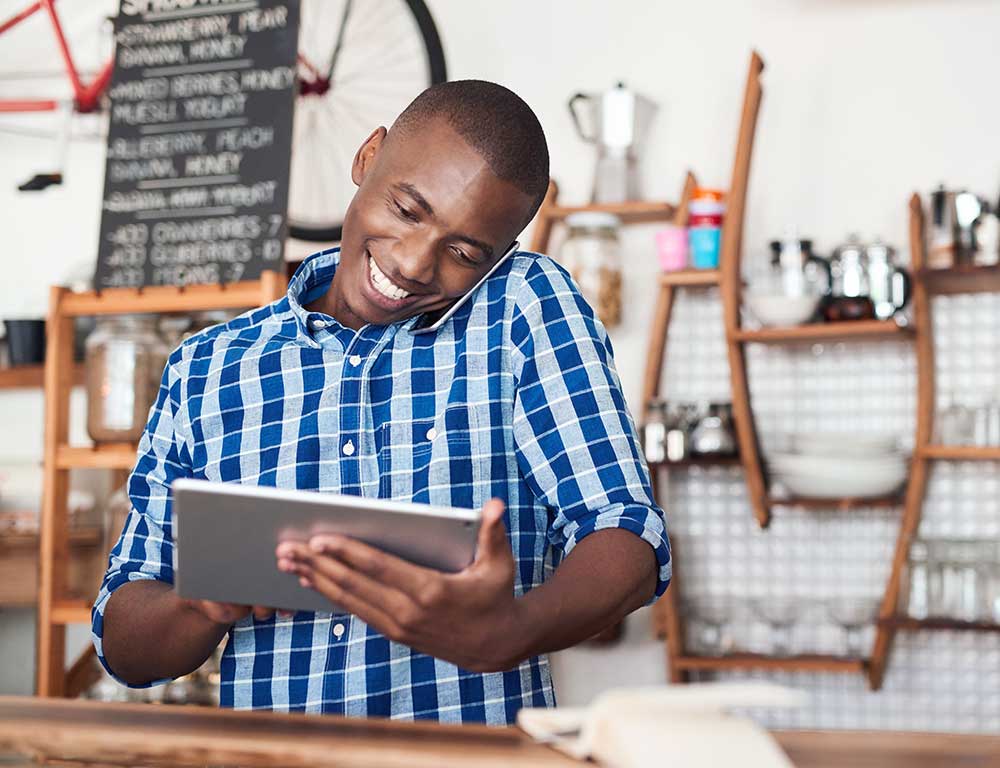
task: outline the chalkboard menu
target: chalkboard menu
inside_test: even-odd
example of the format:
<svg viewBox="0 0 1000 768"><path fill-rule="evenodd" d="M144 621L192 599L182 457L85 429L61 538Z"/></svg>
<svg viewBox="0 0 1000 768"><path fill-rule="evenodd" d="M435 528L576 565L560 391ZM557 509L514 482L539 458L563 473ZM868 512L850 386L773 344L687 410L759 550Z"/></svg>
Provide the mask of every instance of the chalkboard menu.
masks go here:
<svg viewBox="0 0 1000 768"><path fill-rule="evenodd" d="M116 61L110 88L110 119L96 287L221 283L254 279L266 268L281 268L285 236L299 16L299 0L122 0L115 27Z"/></svg>

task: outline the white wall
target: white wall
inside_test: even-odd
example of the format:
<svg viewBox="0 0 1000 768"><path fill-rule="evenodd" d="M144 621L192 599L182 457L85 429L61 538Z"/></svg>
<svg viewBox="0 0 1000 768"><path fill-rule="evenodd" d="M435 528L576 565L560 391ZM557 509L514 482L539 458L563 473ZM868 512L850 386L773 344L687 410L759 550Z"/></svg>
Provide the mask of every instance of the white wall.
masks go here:
<svg viewBox="0 0 1000 768"><path fill-rule="evenodd" d="M685 170L691 167L707 185L727 185L749 50L756 47L766 60L763 102L749 194L746 248L753 255L791 224L826 251L853 230L869 238L879 234L904 247L906 200L913 189L927 190L941 181L994 195L1000 183L1000 101L996 97L1000 3L980 0L720 0L709 2L619 0L428 0L443 38L451 77L495 79L519 92L537 112L548 134L554 173L566 202L585 201L592 171L592 150L576 136L564 103L572 92L602 90L620 79L662 105L649 140L644 171L648 197L675 199ZM104 157L100 146L73 148L65 186L32 196L15 193L14 184L36 170L49 148L34 140L0 134L0 315L43 314L47 284L63 279L74 263L94 260ZM556 661L566 704L582 701L610 683L662 681L662 656L640 620L630 628L630 645L599 663L591 651L573 652ZM625 323L613 332L619 368L634 409L637 405L651 304L650 279L656 270L649 227L627 233L628 271ZM0 394L0 456L39 457L41 412L38 394ZM20 48L4 71L38 55L37 49ZM21 1L0 0L0 16ZM15 38L0 43L5 58Z"/></svg>

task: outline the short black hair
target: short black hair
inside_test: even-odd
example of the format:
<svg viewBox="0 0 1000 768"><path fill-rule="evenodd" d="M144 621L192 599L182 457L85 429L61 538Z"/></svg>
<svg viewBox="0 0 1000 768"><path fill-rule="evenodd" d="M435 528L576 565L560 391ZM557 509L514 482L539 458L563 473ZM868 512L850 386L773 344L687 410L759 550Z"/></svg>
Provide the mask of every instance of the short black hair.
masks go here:
<svg viewBox="0 0 1000 768"><path fill-rule="evenodd" d="M549 181L549 155L545 135L539 120L527 103L511 90L498 84L480 80L458 80L433 85L417 96L396 119L391 130L404 133L434 118L444 119L486 162L497 177L509 182L533 199L534 203L526 224L533 218L545 196Z"/></svg>

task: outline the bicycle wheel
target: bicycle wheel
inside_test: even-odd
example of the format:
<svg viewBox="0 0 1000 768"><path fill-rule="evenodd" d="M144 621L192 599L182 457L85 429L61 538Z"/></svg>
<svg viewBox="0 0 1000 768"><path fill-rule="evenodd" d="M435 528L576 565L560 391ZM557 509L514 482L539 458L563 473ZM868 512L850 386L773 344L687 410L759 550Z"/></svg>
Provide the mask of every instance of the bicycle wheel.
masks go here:
<svg viewBox="0 0 1000 768"><path fill-rule="evenodd" d="M349 172L359 145L376 126L389 125L408 103L429 85L446 80L446 68L440 40L432 18L423 0L302 0L299 47L299 89L294 120L288 216L291 237L316 242L340 241L344 215L355 190Z"/></svg>

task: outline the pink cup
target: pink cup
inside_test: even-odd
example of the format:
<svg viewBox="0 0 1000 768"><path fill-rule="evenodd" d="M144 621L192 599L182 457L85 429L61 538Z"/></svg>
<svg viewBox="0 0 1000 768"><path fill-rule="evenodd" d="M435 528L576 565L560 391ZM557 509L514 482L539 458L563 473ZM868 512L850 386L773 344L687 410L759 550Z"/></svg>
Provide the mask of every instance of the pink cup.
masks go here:
<svg viewBox="0 0 1000 768"><path fill-rule="evenodd" d="M678 271L688 267L688 233L686 227L669 226L656 232L655 238L660 267L664 272Z"/></svg>

